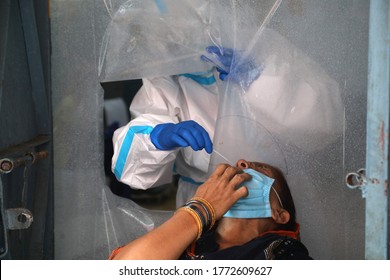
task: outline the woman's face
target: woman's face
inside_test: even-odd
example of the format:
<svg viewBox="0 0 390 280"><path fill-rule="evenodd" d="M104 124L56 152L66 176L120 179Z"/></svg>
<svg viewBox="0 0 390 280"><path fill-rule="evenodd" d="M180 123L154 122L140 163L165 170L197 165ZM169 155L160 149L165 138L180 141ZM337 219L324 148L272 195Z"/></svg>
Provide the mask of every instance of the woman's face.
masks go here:
<svg viewBox="0 0 390 280"><path fill-rule="evenodd" d="M279 179L280 181L282 175L272 166L264 163L258 162L252 162L241 159L236 162L236 167L242 169L247 169L249 168L257 171L271 178L275 179L274 183L272 188L276 194L276 195L271 192L270 195L270 201L272 205L280 205L283 209L283 205L280 199L278 192L281 192L281 188L282 188L279 183Z"/></svg>

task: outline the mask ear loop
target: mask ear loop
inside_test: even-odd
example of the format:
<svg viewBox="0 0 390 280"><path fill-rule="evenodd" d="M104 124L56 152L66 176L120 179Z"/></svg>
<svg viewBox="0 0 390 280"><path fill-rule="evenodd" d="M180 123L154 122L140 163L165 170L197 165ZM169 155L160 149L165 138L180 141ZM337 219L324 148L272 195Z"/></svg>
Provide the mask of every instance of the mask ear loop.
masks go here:
<svg viewBox="0 0 390 280"><path fill-rule="evenodd" d="M282 208L284 208L284 207L281 201L280 197L278 193L272 185L271 187L272 189L275 193Z"/></svg>

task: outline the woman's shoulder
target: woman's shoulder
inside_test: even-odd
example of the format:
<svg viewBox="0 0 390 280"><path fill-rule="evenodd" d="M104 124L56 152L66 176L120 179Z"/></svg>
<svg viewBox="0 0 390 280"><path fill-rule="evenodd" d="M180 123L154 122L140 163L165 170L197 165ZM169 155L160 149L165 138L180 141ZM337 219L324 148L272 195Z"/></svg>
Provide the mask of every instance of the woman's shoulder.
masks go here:
<svg viewBox="0 0 390 280"><path fill-rule="evenodd" d="M257 240L264 239L268 239L269 241L268 246L264 250L265 259L274 260L272 259L279 260L289 260L287 259L296 260L311 260L309 253L305 245L300 241L296 239L290 237L282 236L278 236L276 233L271 235L257 238ZM262 243L264 241L259 241Z"/></svg>

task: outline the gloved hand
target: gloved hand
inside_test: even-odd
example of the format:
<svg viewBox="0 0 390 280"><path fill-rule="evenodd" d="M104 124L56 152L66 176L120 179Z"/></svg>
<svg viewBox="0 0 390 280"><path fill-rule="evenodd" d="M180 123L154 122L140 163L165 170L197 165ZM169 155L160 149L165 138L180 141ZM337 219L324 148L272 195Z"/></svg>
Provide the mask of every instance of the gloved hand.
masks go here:
<svg viewBox="0 0 390 280"><path fill-rule="evenodd" d="M263 65L257 65L252 57L244 57L242 52L238 51L228 48L220 48L216 46L210 46L205 49L210 55L206 56L202 54L201 59L204 61L209 62L216 66L217 71L220 73L219 76L222 81L228 79L240 85L244 90L248 89L252 82L256 80L260 75L263 69Z"/></svg>
<svg viewBox="0 0 390 280"><path fill-rule="evenodd" d="M164 150L170 150L177 147L186 147L191 146L192 149L196 151L200 150L204 148L209 155L212 151L212 143L210 138L206 130L200 125L196 122L191 120L189 121L184 121L177 124L171 123L166 123L155 126L151 133L151 140L154 145L157 149Z"/></svg>

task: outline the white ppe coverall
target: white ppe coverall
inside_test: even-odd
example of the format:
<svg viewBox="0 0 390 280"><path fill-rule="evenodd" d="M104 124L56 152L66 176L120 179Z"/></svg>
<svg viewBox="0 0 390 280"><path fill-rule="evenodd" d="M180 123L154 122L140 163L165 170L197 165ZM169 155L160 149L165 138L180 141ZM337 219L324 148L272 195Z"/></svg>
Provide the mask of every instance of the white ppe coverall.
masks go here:
<svg viewBox="0 0 390 280"><path fill-rule="evenodd" d="M117 179L135 189L148 189L172 182L172 176L175 172L180 175L176 204L181 205L194 194L197 187L207 179L207 173L210 159L210 155L205 150L195 151L190 147L182 148L176 148L172 150L158 150L151 141L150 134L156 125L164 123L177 123L188 120L193 120L199 124L209 133L210 139L213 139L218 107L216 88L216 83L212 70L207 75L197 76L189 74L176 76L143 79L143 85L134 98L129 109L133 118L127 125L116 130L113 136L114 152L112 163L112 169Z"/></svg>

